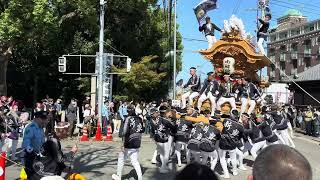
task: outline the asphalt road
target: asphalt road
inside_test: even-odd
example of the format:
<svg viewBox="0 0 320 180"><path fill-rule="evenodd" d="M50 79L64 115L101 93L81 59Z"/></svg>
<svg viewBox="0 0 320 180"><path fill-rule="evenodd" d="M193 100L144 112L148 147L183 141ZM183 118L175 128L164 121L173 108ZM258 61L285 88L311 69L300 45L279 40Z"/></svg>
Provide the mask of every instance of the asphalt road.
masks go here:
<svg viewBox="0 0 320 180"><path fill-rule="evenodd" d="M120 139L115 138L113 142L81 142L79 145L79 152L76 156L73 165L73 172L77 172L82 174L89 180L107 180L111 179L111 174L116 173L117 163L117 158L120 147ZM155 145L148 137L144 137L140 151L139 158L143 173L144 180L168 180L172 179L177 171L181 170L181 168L175 168L178 166L172 165L172 172L167 174L160 174L156 165L150 163L153 153L155 149ZM296 134L296 138L294 140L297 148L310 162L313 168L314 180L318 180L320 176L320 149L319 142L300 134ZM10 180L14 180L19 178L21 167L17 166L7 161L6 175L6 179ZM251 172L253 161L249 158L244 161L248 169L247 171L240 171L238 176L231 176L231 180L245 180ZM133 180L136 179L136 174L129 160L125 165L123 173L123 179ZM63 147L67 150L71 148L75 141L62 141ZM216 173L221 174L222 172L218 162L216 169Z"/></svg>

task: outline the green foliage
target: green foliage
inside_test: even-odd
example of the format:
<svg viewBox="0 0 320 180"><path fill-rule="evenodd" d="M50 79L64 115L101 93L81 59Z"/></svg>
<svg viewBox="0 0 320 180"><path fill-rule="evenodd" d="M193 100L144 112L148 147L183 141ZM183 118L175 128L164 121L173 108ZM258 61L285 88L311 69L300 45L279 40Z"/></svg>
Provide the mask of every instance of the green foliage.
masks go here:
<svg viewBox="0 0 320 180"><path fill-rule="evenodd" d="M133 99L143 99L147 97L152 97L152 93L156 90L161 86L162 82L161 82L164 77L166 77L167 72L166 74L165 72L159 73L156 72L156 67L152 61L153 61L159 58L160 57L154 56L146 56L148 57L143 57L142 60L137 63L133 64L131 71L122 78L121 77L121 81L125 83L127 88L129 97Z"/></svg>
<svg viewBox="0 0 320 180"><path fill-rule="evenodd" d="M8 90L10 94L25 100L25 94L33 94L38 100L47 94L54 97L62 95L66 97L74 96L78 98L88 91L89 82L88 78L82 78L77 80L77 76L64 76L57 72L57 58L64 54L95 54L98 50L99 16L99 8L98 1L93 0L0 0L0 46L13 47L13 56L9 62L8 73ZM168 35L172 35L165 20L166 16L157 4L157 0L117 0L115 1L107 1L105 20L105 37L106 41L124 54L132 58L134 64L130 73L124 76L115 77L115 88L113 92L117 95L149 100L162 97L167 94L172 75L172 59L164 56L173 47L172 40L169 44ZM178 35L178 50L182 49L180 33ZM106 46L106 51L117 54L112 48ZM181 57L178 56L178 69L181 70Z"/></svg>
<svg viewBox="0 0 320 180"><path fill-rule="evenodd" d="M124 96L116 95L112 97L114 98L113 99L118 102L121 101L128 101L129 100L128 96Z"/></svg>

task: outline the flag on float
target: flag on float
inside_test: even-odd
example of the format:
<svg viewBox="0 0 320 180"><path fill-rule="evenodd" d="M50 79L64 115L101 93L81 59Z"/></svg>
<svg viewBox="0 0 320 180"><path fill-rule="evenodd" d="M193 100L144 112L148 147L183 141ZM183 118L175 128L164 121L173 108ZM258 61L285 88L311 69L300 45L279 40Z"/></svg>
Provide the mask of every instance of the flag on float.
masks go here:
<svg viewBox="0 0 320 180"><path fill-rule="evenodd" d="M217 0L205 0L201 1L194 9L194 12L199 23L200 25L200 23L205 17L208 11L212 10L217 9Z"/></svg>

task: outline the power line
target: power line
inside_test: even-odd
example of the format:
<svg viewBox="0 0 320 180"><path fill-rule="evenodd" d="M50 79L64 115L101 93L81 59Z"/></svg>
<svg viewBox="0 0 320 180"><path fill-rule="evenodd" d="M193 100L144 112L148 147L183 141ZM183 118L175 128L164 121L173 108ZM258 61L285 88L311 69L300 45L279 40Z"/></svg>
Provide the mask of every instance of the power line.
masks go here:
<svg viewBox="0 0 320 180"><path fill-rule="evenodd" d="M238 11L241 3L241 0L238 0L232 12L232 14L237 14Z"/></svg>
<svg viewBox="0 0 320 180"><path fill-rule="evenodd" d="M286 8L290 8L291 9L296 7L288 6L284 5L275 3L274 2L270 2L271 6L272 5L278 6ZM320 14L308 11L302 10L304 12L313 14L320 15Z"/></svg>
<svg viewBox="0 0 320 180"><path fill-rule="evenodd" d="M318 11L318 9L314 9L314 8L307 7L302 4L298 5L300 4L296 4L292 3L279 0L272 0L279 3L281 3L286 4L294 6L302 6L301 9L304 9L302 8L307 9L314 11Z"/></svg>
<svg viewBox="0 0 320 180"><path fill-rule="evenodd" d="M278 67L274 62L270 60L270 61L275 67L275 68L279 70L281 74L285 75L288 79L290 81L293 83L300 89L310 97L318 103L320 104L320 101L313 96L309 93L303 88L298 84L290 77L282 70L280 70L282 69Z"/></svg>
<svg viewBox="0 0 320 180"><path fill-rule="evenodd" d="M104 43L117 52L121 54L120 55L126 56L125 55L111 45L105 41L104 42Z"/></svg>
<svg viewBox="0 0 320 180"><path fill-rule="evenodd" d="M192 38L183 38L184 40L191 41L195 41L204 42L208 42L205 40Z"/></svg>
<svg viewBox="0 0 320 180"><path fill-rule="evenodd" d="M298 4L304 5L305 6L306 5L314 7L316 7L320 8L320 6L314 5L316 4L302 3L301 2L294 0L288 0L294 2Z"/></svg>

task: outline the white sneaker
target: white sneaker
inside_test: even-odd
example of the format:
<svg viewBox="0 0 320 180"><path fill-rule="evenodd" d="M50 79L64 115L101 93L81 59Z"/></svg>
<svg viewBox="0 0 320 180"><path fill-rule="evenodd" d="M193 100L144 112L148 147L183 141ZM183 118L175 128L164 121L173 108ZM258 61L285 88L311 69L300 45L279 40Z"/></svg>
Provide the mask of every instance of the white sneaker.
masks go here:
<svg viewBox="0 0 320 180"><path fill-rule="evenodd" d="M237 176L238 175L238 171L237 170L233 170L232 174L234 175L232 176Z"/></svg>
<svg viewBox="0 0 320 180"><path fill-rule="evenodd" d="M113 174L112 177L113 180L121 180L121 177L117 176L119 175Z"/></svg>
<svg viewBox="0 0 320 180"><path fill-rule="evenodd" d="M248 169L243 166L239 166L239 169L245 171Z"/></svg>
<svg viewBox="0 0 320 180"><path fill-rule="evenodd" d="M153 164L157 164L157 161L155 160L151 160L152 165Z"/></svg>
<svg viewBox="0 0 320 180"><path fill-rule="evenodd" d="M220 177L226 179L230 179L230 176L227 174L222 174L224 175L220 175Z"/></svg>

